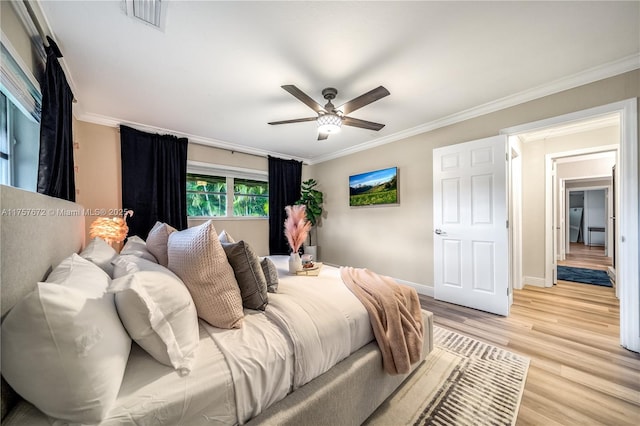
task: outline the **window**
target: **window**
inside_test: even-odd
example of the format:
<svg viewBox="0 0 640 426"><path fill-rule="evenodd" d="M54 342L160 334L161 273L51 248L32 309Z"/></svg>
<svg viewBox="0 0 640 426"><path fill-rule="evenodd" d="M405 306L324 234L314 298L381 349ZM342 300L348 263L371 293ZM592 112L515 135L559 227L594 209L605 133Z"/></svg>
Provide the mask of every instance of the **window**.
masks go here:
<svg viewBox="0 0 640 426"><path fill-rule="evenodd" d="M0 183L33 191L37 189L37 179L39 156L39 144L41 96L35 79L27 69L6 39L0 43Z"/></svg>
<svg viewBox="0 0 640 426"><path fill-rule="evenodd" d="M187 174L187 216L211 217L226 216L226 196L227 190L226 177L197 175L195 174Z"/></svg>
<svg viewBox="0 0 640 426"><path fill-rule="evenodd" d="M267 182L235 178L234 183L233 216L250 217L268 217L269 206L268 199L268 186Z"/></svg>
<svg viewBox="0 0 640 426"><path fill-rule="evenodd" d="M200 162L198 166L194 166L194 162L189 162L187 177L187 217L239 217L264 218L268 217L269 208L268 185L265 174L253 171L244 171L240 169L217 166L204 166Z"/></svg>

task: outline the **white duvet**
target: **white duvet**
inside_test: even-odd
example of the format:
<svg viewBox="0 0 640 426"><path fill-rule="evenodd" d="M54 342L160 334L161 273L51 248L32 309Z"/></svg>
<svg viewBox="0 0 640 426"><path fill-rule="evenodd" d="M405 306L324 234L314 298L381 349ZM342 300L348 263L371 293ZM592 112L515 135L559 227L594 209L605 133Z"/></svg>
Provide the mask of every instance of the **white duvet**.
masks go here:
<svg viewBox="0 0 640 426"><path fill-rule="evenodd" d="M364 307L342 282L338 269L325 266L318 277L289 275L287 256L272 256L279 272L280 282L277 294L269 294L269 304L264 312L246 310L243 328L236 330L222 330L209 326L205 327L226 358L233 379L238 423L242 424L294 390L322 374L373 339L373 335L367 313Z"/></svg>

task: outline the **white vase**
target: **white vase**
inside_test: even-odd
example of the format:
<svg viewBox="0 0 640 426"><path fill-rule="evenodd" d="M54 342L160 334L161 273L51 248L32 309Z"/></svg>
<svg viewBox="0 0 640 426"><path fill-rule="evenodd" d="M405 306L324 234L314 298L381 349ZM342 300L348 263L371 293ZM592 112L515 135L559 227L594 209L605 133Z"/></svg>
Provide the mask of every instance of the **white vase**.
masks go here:
<svg viewBox="0 0 640 426"><path fill-rule="evenodd" d="M296 272L302 270L302 263L301 258L298 252L292 252L289 259L289 273L292 274L296 274Z"/></svg>

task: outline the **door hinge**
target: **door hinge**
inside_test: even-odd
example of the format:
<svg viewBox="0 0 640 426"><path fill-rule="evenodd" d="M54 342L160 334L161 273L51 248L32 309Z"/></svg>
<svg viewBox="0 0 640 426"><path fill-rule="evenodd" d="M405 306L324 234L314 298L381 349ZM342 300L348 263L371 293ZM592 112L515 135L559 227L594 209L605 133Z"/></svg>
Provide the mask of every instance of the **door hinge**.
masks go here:
<svg viewBox="0 0 640 426"><path fill-rule="evenodd" d="M506 228L509 228L509 220L506 220Z"/></svg>
<svg viewBox="0 0 640 426"><path fill-rule="evenodd" d="M505 154L505 161L507 161L508 163L509 158L509 154L507 151Z"/></svg>
<svg viewBox="0 0 640 426"><path fill-rule="evenodd" d="M510 290L511 289L507 288L507 296L511 295L510 294Z"/></svg>

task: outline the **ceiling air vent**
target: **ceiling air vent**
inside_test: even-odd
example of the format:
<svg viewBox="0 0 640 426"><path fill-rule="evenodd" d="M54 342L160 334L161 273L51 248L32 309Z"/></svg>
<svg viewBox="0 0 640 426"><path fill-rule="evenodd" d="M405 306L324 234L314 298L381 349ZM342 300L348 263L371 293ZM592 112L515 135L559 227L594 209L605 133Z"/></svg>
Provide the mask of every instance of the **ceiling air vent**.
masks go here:
<svg viewBox="0 0 640 426"><path fill-rule="evenodd" d="M163 29L165 11L163 6L166 6L162 0L125 0L127 15L134 17L142 21L159 29Z"/></svg>

